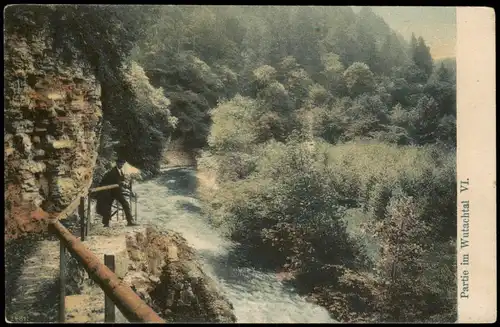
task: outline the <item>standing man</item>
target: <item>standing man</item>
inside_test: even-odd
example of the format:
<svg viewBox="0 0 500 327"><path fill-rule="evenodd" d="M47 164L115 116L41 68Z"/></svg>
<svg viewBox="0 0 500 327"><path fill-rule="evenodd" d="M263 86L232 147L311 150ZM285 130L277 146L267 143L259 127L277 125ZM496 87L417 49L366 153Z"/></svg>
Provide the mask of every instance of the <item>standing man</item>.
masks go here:
<svg viewBox="0 0 500 327"><path fill-rule="evenodd" d="M99 186L106 186L115 184L119 184L120 187L97 192L96 199L97 199L96 212L102 216L102 222L105 227L109 227L112 211L112 205L115 200L120 203L125 213L127 221L127 226L138 226L133 221L130 205L125 198L124 194L124 188L123 184L125 180L125 177L122 171L123 166L126 160L118 159L115 166L105 174L100 182Z"/></svg>

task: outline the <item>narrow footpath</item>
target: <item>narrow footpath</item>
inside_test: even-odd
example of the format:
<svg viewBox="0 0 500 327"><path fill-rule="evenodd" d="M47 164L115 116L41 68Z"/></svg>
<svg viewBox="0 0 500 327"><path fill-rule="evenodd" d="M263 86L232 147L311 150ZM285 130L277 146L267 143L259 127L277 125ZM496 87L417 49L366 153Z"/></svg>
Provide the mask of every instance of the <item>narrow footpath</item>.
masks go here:
<svg viewBox="0 0 500 327"><path fill-rule="evenodd" d="M59 265L60 255L59 241L53 236L41 235L37 237L31 237L16 241L6 248L5 253L6 262L5 267L6 277L5 281L6 291L5 299L6 307L6 317L8 321L21 323L28 322L36 322L45 323L58 322L59 298ZM117 221L115 216L109 229L104 229L99 222L95 221L92 226L89 236L85 239L85 244L103 263L105 254L113 254L117 258L115 271L119 277L123 277L128 268L126 259L125 234L130 231L140 230L144 227L139 226L131 228L126 226L124 220ZM71 323L96 322L104 322L104 293L96 283L89 282L88 278L76 295L74 290L67 286L66 307L66 322ZM78 222L74 219L62 222L75 236L79 236ZM127 322L120 312L116 309L116 322Z"/></svg>

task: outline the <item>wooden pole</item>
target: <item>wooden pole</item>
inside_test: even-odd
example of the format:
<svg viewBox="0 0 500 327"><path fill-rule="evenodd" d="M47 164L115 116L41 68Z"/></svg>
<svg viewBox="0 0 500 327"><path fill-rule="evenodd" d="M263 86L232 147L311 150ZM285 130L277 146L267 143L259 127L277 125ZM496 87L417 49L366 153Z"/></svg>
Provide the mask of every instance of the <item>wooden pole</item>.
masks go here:
<svg viewBox="0 0 500 327"><path fill-rule="evenodd" d="M115 322L115 306L111 299L106 295L105 296L105 308L104 312L105 316L105 322ZM104 264L109 268L111 272L115 272L115 259L114 255L106 255L105 253L104 258Z"/></svg>
<svg viewBox="0 0 500 327"><path fill-rule="evenodd" d="M89 235L90 226L91 216L91 201L90 192L89 195L87 197L87 206L86 223L86 235Z"/></svg>
<svg viewBox="0 0 500 327"><path fill-rule="evenodd" d="M66 285L65 281L66 265L66 249L64 244L61 240L60 243L60 270L59 274L60 282L60 289L59 316L59 322L64 324L65 320L65 303Z"/></svg>
<svg viewBox="0 0 500 327"><path fill-rule="evenodd" d="M78 211L80 219L81 238L81 242L85 240L85 211L84 213L85 207L84 198L82 195L80 198L79 208L78 206Z"/></svg>

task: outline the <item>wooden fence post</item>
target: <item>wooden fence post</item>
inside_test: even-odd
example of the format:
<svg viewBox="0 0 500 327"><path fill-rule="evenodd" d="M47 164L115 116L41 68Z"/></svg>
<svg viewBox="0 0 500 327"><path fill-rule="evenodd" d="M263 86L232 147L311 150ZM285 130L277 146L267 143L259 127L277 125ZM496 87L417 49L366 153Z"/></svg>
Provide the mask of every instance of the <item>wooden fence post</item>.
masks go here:
<svg viewBox="0 0 500 327"><path fill-rule="evenodd" d="M91 214L91 201L90 192L87 197L87 206L86 223L86 235L89 235L90 226Z"/></svg>
<svg viewBox="0 0 500 327"><path fill-rule="evenodd" d="M80 202L78 210L79 215L80 219L81 239L81 241L84 241L85 237L85 203L83 195L81 198L80 196Z"/></svg>
<svg viewBox="0 0 500 327"><path fill-rule="evenodd" d="M66 249L63 242L61 240L60 243L60 270L59 274L60 282L60 289L59 316L59 322L64 324L65 320L65 303L66 285L65 281L66 265Z"/></svg>
<svg viewBox="0 0 500 327"><path fill-rule="evenodd" d="M104 310L105 316L105 322L115 322L115 306L111 299L107 296L105 294L105 306ZM113 255L106 255L105 253L104 258L104 264L113 272L115 272L115 256Z"/></svg>

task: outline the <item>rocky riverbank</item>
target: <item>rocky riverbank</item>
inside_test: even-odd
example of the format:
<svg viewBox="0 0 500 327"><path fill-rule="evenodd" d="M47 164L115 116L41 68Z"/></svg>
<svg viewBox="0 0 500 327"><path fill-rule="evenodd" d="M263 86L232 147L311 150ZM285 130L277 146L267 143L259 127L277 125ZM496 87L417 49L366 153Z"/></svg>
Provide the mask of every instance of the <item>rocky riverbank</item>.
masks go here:
<svg viewBox="0 0 500 327"><path fill-rule="evenodd" d="M119 222L115 222L111 229L96 228L85 243L90 250L103 260L104 254L114 254L116 266L115 273L124 281L149 305L163 318L169 322L236 322L232 304L220 293L212 279L204 273L193 251L180 234L170 230L161 232L151 227L140 227L128 229ZM96 284L91 281L81 267L76 264L71 264L68 275L68 290L71 295L67 297L68 322L93 322L104 321L104 294ZM126 322L126 319L117 311L117 322Z"/></svg>

